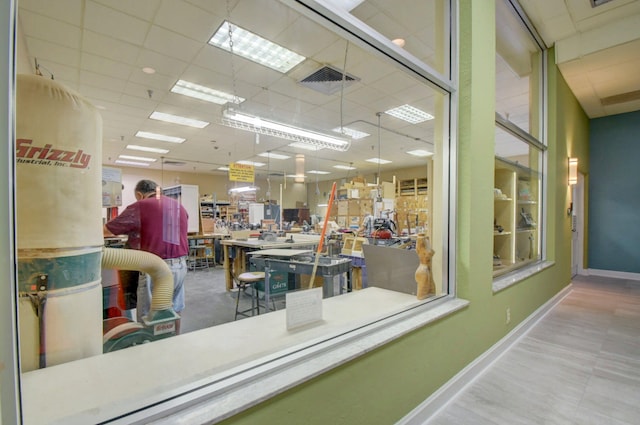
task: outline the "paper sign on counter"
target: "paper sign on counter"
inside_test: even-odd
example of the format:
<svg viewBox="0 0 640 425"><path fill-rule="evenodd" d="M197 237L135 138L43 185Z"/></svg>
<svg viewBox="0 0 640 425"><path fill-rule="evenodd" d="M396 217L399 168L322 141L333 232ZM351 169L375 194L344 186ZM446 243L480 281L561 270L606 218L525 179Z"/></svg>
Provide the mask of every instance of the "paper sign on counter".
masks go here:
<svg viewBox="0 0 640 425"><path fill-rule="evenodd" d="M286 310L287 330L289 330L312 323L317 322L322 320L322 305L323 287L293 292L286 293Z"/></svg>

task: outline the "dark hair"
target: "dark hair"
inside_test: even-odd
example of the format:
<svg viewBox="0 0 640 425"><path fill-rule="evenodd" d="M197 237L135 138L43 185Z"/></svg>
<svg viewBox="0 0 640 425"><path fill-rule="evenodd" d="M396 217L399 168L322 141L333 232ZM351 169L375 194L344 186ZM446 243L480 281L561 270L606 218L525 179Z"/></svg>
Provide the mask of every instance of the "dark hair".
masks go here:
<svg viewBox="0 0 640 425"><path fill-rule="evenodd" d="M135 188L135 192L139 192L144 195L151 193L156 191L157 184L153 181L149 180L141 180L136 184Z"/></svg>

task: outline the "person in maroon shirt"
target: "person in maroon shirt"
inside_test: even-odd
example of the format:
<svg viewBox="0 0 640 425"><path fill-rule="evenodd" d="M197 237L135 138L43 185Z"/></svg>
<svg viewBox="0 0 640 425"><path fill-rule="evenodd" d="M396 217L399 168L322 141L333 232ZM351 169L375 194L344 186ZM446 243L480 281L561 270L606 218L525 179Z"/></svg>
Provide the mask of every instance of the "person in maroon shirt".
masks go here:
<svg viewBox="0 0 640 425"><path fill-rule="evenodd" d="M140 180L134 189L137 202L130 205L117 217L105 223L104 236L127 235L129 248L143 250L154 254L165 260L174 275L173 310L180 315L185 306L184 283L187 271L186 259L188 254L188 242L187 235L188 215L186 209L176 200L163 195L156 183L150 180ZM152 283L149 275L142 274L137 288L137 315L139 322L149 311L150 306ZM179 319L176 324L176 332L179 333Z"/></svg>

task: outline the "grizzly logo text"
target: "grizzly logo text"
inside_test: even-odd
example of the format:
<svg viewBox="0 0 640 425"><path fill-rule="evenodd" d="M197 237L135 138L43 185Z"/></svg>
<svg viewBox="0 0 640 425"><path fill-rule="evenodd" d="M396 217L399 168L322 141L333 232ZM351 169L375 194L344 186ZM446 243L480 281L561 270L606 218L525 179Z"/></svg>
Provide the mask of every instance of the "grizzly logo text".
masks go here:
<svg viewBox="0 0 640 425"><path fill-rule="evenodd" d="M44 147L32 146L32 140L28 139L17 139L16 153L17 163L28 163L42 165L69 167L83 169L88 167L92 155L84 153L80 148L76 151L69 151L52 148L52 144L45 144Z"/></svg>

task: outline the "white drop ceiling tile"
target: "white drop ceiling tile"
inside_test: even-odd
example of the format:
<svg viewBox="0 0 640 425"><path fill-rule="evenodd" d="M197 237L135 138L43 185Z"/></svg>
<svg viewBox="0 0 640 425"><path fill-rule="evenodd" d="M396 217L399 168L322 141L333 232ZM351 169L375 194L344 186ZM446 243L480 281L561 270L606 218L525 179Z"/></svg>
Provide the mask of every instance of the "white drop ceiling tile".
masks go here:
<svg viewBox="0 0 640 425"><path fill-rule="evenodd" d="M138 68L134 68L129 78L129 82L135 84L145 87L145 92L150 89L157 93L161 93L164 94L170 90L177 80L175 77L165 75L157 73L153 74L147 74Z"/></svg>
<svg viewBox="0 0 640 425"><path fill-rule="evenodd" d="M364 106L370 105L375 102L390 97L385 94L380 92L376 87L369 84L361 84L352 91L349 96L354 102Z"/></svg>
<svg viewBox="0 0 640 425"><path fill-rule="evenodd" d="M136 116L142 117L143 116L148 117L156 108L158 102L151 99L140 97L142 96L134 96L126 93L121 96L120 100L120 104L122 108L130 107L140 111Z"/></svg>
<svg viewBox="0 0 640 425"><path fill-rule="evenodd" d="M144 47L165 55L174 57L179 60L190 62L198 53L202 47L202 43L195 41L184 36L155 25L150 30L144 44Z"/></svg>
<svg viewBox="0 0 640 425"><path fill-rule="evenodd" d="M252 1L240 1L231 11L231 16L230 21L238 26L251 31L273 42L279 33L290 25L299 17L299 14L280 2L272 1L260 1L259 5ZM227 13L219 13L224 17Z"/></svg>
<svg viewBox="0 0 640 425"><path fill-rule="evenodd" d="M236 81L247 81L261 87L268 87L282 77L281 73L266 67L243 60L244 64L240 68L236 68L235 77Z"/></svg>
<svg viewBox="0 0 640 425"><path fill-rule="evenodd" d="M256 102L264 104L268 106L275 106L280 107L280 105L290 102L293 97L281 94L280 94L272 90L264 90L252 97L252 102ZM294 94L293 92L289 94Z"/></svg>
<svg viewBox="0 0 640 425"><path fill-rule="evenodd" d="M90 0L92 1L106 6L129 15L148 21L152 21L160 5L161 0L137 0L133 1L129 0Z"/></svg>
<svg viewBox="0 0 640 425"><path fill-rule="evenodd" d="M37 59L41 65L49 69L49 71L55 75L56 71L54 67L58 67L62 64L66 64L66 66L77 67L80 62L80 56L78 50L70 48L43 40L26 37L26 41L29 57Z"/></svg>
<svg viewBox="0 0 640 425"><path fill-rule="evenodd" d="M379 80L385 76L396 71L396 68L377 59L378 58L371 57L370 61L366 61L359 64L347 65L347 72L360 78L363 84L369 84L373 81Z"/></svg>
<svg viewBox="0 0 640 425"><path fill-rule="evenodd" d="M93 72L83 70L80 74L80 82L83 86L85 85L100 88L107 90L111 90L115 92L123 92L126 82L125 80L120 79L100 74Z"/></svg>
<svg viewBox="0 0 640 425"><path fill-rule="evenodd" d="M237 72L242 66L247 66L249 62L245 61L243 63L237 55L233 59L233 66L232 68L231 53L211 45L205 45L197 54L192 63L206 69L231 76L233 71Z"/></svg>
<svg viewBox="0 0 640 425"><path fill-rule="evenodd" d="M154 24L165 28L189 38L206 43L212 36L217 28L221 25L222 21L218 16L210 13L200 8L183 1L170 0L172 1L163 1L154 19Z"/></svg>
<svg viewBox="0 0 640 425"><path fill-rule="evenodd" d="M142 45L151 23L94 2L88 1L85 8L84 27L88 30L136 45Z"/></svg>
<svg viewBox="0 0 640 425"><path fill-rule="evenodd" d="M75 26L80 26L82 19L82 6L83 0L58 0L54 1L48 0L19 0L19 11L18 15L19 17L27 11L31 11L58 20L62 21Z"/></svg>
<svg viewBox="0 0 640 425"><path fill-rule="evenodd" d="M129 43L111 38L88 30L84 30L82 40L82 50L96 55L105 57L113 60L130 64L135 63L136 59L141 51L140 47Z"/></svg>
<svg viewBox="0 0 640 425"><path fill-rule="evenodd" d="M227 15L226 0L222 5L220 1L202 0L185 0L185 2L191 4L209 12L209 13L216 14L223 17ZM231 0L227 3L229 3L231 9L233 9L240 0Z"/></svg>
<svg viewBox="0 0 640 425"><path fill-rule="evenodd" d="M90 54L85 52L81 54L80 64L81 69L105 75L124 80L128 79L132 72L132 67L121 62L117 62L107 58Z"/></svg>
<svg viewBox="0 0 640 425"><path fill-rule="evenodd" d="M30 38L46 41L52 44L60 45L69 48L78 48L80 44L80 28L77 26L28 11L25 10L20 13L21 17L20 22L24 35Z"/></svg>
<svg viewBox="0 0 640 425"><path fill-rule="evenodd" d="M155 69L157 73L168 76L179 77L188 65L188 63L169 56L158 53L144 48L140 53L136 61L136 65L141 69L144 67L150 67Z"/></svg>
<svg viewBox="0 0 640 425"><path fill-rule="evenodd" d="M344 60L344 54L346 47L346 41L340 40L340 37L328 31L323 27L305 18L300 18L287 27L272 40L277 43L305 57L314 57L317 53L326 49L340 41L340 45L336 50L339 54L326 59L318 58L320 60L331 63L338 63L342 64Z"/></svg>

